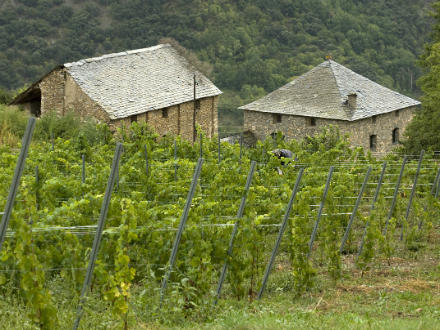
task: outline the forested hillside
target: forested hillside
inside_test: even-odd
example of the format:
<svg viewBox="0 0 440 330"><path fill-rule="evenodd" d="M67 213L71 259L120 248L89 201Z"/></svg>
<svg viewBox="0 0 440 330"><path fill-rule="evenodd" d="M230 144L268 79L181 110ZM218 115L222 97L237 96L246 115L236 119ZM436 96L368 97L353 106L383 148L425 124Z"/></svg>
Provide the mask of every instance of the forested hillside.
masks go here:
<svg viewBox="0 0 440 330"><path fill-rule="evenodd" d="M417 95L415 81L421 74L416 62L430 31L430 0L282 0L278 1L260 0L175 0L171 1L153 0L1 0L0 5L0 89L15 89L34 81L57 64L106 53L146 47L156 44L163 37L172 37L192 51L202 60L211 63L213 67L211 78L225 92L220 107L223 113L277 88L294 77L303 73L330 55L338 62L380 83L410 95Z"/></svg>

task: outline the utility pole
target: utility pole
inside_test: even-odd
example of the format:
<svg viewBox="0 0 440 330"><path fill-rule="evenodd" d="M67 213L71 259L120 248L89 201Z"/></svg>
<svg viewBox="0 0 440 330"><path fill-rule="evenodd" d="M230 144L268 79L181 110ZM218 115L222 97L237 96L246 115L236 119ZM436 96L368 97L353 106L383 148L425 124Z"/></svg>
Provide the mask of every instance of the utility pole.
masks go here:
<svg viewBox="0 0 440 330"><path fill-rule="evenodd" d="M194 72L193 81L193 107L194 105L193 114L193 143L195 142L197 137L196 128L196 110L197 112L196 105L196 75Z"/></svg>

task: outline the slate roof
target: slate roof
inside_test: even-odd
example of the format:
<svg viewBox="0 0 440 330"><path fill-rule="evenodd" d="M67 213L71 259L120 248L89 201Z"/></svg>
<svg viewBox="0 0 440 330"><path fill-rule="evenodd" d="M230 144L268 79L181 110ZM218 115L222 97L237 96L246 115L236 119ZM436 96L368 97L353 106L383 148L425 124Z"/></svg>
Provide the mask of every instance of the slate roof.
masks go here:
<svg viewBox="0 0 440 330"><path fill-rule="evenodd" d="M376 83L331 60L322 63L308 72L260 99L239 108L245 110L322 118L353 121L413 106L420 105L420 102L398 93ZM347 103L348 95L356 93L356 109L350 109Z"/></svg>
<svg viewBox="0 0 440 330"><path fill-rule="evenodd" d="M109 115L111 119L123 118L153 110L179 104L193 100L193 76L196 72L196 98L200 98L216 96L222 93L208 78L190 66L186 60L169 44L162 44L153 47L105 55L100 57L86 59L63 65L76 82L89 97L100 105Z"/></svg>

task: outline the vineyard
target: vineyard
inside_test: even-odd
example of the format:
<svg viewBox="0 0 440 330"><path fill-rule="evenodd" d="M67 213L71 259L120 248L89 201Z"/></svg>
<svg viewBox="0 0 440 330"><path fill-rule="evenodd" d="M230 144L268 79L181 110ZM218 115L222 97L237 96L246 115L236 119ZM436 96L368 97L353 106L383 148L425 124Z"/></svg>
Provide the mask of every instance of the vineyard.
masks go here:
<svg viewBox="0 0 440 330"><path fill-rule="evenodd" d="M353 268L366 273L379 258L391 264L396 253L412 258L421 257L439 227L439 160L435 154L371 156L360 149L350 149L346 140L331 128L315 138L286 142L280 136L260 142L255 147L246 148L238 143L232 145L200 136L194 144L169 137L158 138L145 127L134 123L131 128L97 145L89 145L80 139L55 138L31 143L27 155L18 156L23 150L0 147L0 209L4 211L0 231L0 271L0 295L4 298L13 296L24 302L31 327L60 328L58 312L61 299L51 284L55 283L68 293L64 298L78 307L70 312L68 328L90 328L89 317L110 309L113 319L103 327L129 329L140 322L177 325L180 317L184 319L196 314L210 314L224 300L262 300L280 290L298 298L316 287L320 273L335 284L342 281ZM277 159L270 151L283 147L294 152L294 159ZM21 159L24 172L16 178ZM11 192L15 182L17 186L16 200ZM21 145L26 147L26 135Z"/></svg>

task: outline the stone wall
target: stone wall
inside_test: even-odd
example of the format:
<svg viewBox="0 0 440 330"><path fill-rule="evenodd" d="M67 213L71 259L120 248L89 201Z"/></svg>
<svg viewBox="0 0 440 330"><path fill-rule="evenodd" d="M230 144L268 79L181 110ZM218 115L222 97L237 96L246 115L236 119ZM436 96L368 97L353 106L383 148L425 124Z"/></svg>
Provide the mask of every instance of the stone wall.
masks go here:
<svg viewBox="0 0 440 330"><path fill-rule="evenodd" d="M98 122L102 122L109 123L110 119L107 113L103 110L101 106L99 105L88 96L74 80L68 72L66 72L65 77L65 87L64 104L64 108L65 112L70 111L74 111L79 114L83 118L90 117L95 118Z"/></svg>
<svg viewBox="0 0 440 330"><path fill-rule="evenodd" d="M118 127L124 126L128 127L133 119L138 122L145 122L161 136L168 135L179 135L184 139L192 141L193 137L193 126L194 102L190 101L177 105L171 106L165 109L154 110L127 118L112 121L111 125ZM206 136L211 138L218 133L218 116L217 112L218 96L199 99L200 107L196 113L196 125L200 125Z"/></svg>
<svg viewBox="0 0 440 330"><path fill-rule="evenodd" d="M42 80L39 84L39 87L41 91L41 116L51 111L54 111L63 116L64 112L64 70L60 68L52 71L45 77Z"/></svg>
<svg viewBox="0 0 440 330"><path fill-rule="evenodd" d="M361 146L366 150L370 150L370 135L376 135L376 152L388 152L398 145L393 143L392 138L392 133L395 128L399 128L399 136L402 137L407 126L414 114L415 107L411 107L372 117L351 122L339 120L334 120L315 118L315 125L312 126L311 118L307 117L288 115L281 115L281 122L277 122L280 118L273 114L246 110L244 110L244 130L249 131L255 134L256 138L262 140L274 133L281 131L285 135L287 139L300 139L306 136L312 136L320 132L325 126L332 125L339 127L341 133L349 135L351 146Z"/></svg>
<svg viewBox="0 0 440 330"><path fill-rule="evenodd" d="M210 138L214 137L214 135L218 134L218 114L217 110L218 100L218 96L213 97L200 99L200 108L197 112L196 117L196 124L200 125L206 136Z"/></svg>

